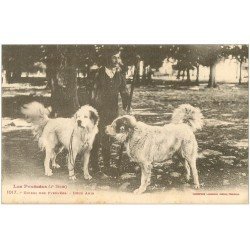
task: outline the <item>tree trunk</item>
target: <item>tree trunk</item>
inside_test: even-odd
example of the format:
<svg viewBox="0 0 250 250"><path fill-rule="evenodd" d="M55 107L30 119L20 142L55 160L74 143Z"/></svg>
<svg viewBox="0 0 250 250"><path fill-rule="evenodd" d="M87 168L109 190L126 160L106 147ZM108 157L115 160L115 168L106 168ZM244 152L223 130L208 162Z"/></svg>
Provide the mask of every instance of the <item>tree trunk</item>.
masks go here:
<svg viewBox="0 0 250 250"><path fill-rule="evenodd" d="M187 78L186 80L189 84L191 82L190 75L190 69L187 69Z"/></svg>
<svg viewBox="0 0 250 250"><path fill-rule="evenodd" d="M131 82L131 87L129 101L127 109L128 112L130 112L132 101L134 89L135 85L139 85L140 75L140 58L137 58L137 60L135 64L133 79L132 84Z"/></svg>
<svg viewBox="0 0 250 250"><path fill-rule="evenodd" d="M199 81L199 65L197 65L197 70L196 79L196 83L200 82Z"/></svg>
<svg viewBox="0 0 250 250"><path fill-rule="evenodd" d="M152 71L150 66L148 67L147 78L147 84L151 84L152 82Z"/></svg>
<svg viewBox="0 0 250 250"><path fill-rule="evenodd" d="M142 84L146 84L147 79L146 66L143 62L143 70L142 74L143 72L142 77ZM139 69L134 69L137 70Z"/></svg>
<svg viewBox="0 0 250 250"><path fill-rule="evenodd" d="M17 65L14 71L13 72L13 76L12 74L11 81L12 83L19 82L21 78L21 73L22 75L21 69L17 68L19 67Z"/></svg>
<svg viewBox="0 0 250 250"><path fill-rule="evenodd" d="M239 74L239 84L243 83L242 82L242 60L240 60Z"/></svg>
<svg viewBox="0 0 250 250"><path fill-rule="evenodd" d="M90 65L89 63L86 67L86 76L84 77L89 78L91 73L90 74L91 69L90 71Z"/></svg>
<svg viewBox="0 0 250 250"><path fill-rule="evenodd" d="M58 66L57 49L57 45L47 46L47 52L48 56L46 64L46 71L47 85L51 90L51 101L52 111L51 115L54 117L57 117L60 112L60 102L59 104L60 97L60 93L59 95L60 89L57 83L57 70Z"/></svg>
<svg viewBox="0 0 250 250"><path fill-rule="evenodd" d="M7 71L7 79L8 83L12 83L12 72L11 71Z"/></svg>
<svg viewBox="0 0 250 250"><path fill-rule="evenodd" d="M6 70L3 69L2 72L2 77L1 78L2 82L1 80L2 84L6 84L7 83L6 76Z"/></svg>
<svg viewBox="0 0 250 250"><path fill-rule="evenodd" d="M216 63L215 63L211 65L210 66L210 72L208 86L209 88L213 87L216 87L215 71L216 67Z"/></svg>
<svg viewBox="0 0 250 250"><path fill-rule="evenodd" d="M67 46L63 45L57 46L49 46L48 51L47 71L46 73L47 75L48 85L51 89L51 97L52 115L56 116L65 117L69 117L73 115L79 107L79 104L77 92L77 73L75 61L76 54L75 47L71 45Z"/></svg>
<svg viewBox="0 0 250 250"><path fill-rule="evenodd" d="M185 75L185 70L182 70L182 81L184 81Z"/></svg>
<svg viewBox="0 0 250 250"><path fill-rule="evenodd" d="M7 73L5 75L6 83L11 83L11 71L8 69L7 68L5 72Z"/></svg>
<svg viewBox="0 0 250 250"><path fill-rule="evenodd" d="M178 71L176 79L178 79L179 81L181 74L181 70L179 68Z"/></svg>

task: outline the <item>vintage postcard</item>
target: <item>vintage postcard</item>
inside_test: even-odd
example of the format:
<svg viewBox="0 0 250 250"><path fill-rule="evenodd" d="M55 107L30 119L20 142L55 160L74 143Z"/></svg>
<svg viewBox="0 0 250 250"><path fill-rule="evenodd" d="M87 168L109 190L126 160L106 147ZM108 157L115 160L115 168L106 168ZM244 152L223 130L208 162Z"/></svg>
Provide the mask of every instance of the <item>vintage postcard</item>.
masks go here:
<svg viewBox="0 0 250 250"><path fill-rule="evenodd" d="M182 45L178 44L154 45L94 45L7 45L2 45L2 64L1 73L2 95L2 203L82 203L143 204L147 203L160 204L184 203L189 204L248 204L248 180L249 176L248 161L248 100L249 68L248 45L243 44L207 45Z"/></svg>

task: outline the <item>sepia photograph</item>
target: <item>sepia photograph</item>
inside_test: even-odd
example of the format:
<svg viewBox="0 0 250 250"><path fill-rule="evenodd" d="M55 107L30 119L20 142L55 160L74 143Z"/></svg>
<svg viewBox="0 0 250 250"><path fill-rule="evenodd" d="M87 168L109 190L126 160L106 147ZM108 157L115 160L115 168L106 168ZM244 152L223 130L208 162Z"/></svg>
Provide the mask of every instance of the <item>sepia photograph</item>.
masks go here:
<svg viewBox="0 0 250 250"><path fill-rule="evenodd" d="M183 203L187 204L248 203L248 94L249 72L248 44L140 44L95 44L13 45L3 44L2 49L2 67L1 71L2 89L2 203L119 203Z"/></svg>
<svg viewBox="0 0 250 250"><path fill-rule="evenodd" d="M249 195L249 42L249 0L223 1L176 0L134 1L97 0L93 1L68 0L35 2L31 0L2 0L0 4L0 37L1 125L0 236L2 249L31 250L56 249L60 250L84 248L89 250L168 249L174 250L249 249L250 226Z"/></svg>

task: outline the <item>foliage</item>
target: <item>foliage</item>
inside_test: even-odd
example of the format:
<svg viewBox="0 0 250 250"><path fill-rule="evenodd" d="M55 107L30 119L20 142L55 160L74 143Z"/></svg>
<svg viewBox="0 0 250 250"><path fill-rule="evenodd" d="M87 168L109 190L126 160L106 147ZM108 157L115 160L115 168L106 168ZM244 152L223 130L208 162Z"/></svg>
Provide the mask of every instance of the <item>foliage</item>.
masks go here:
<svg viewBox="0 0 250 250"><path fill-rule="evenodd" d="M196 68L200 65L211 67L221 58L231 56L236 59L241 63L247 60L248 56L248 45L181 45L75 45L76 55L76 65L79 71L80 71L87 75L91 66L94 64L103 65L103 59L107 50L118 49L121 51L121 55L124 66L135 65L138 59L144 61L144 66L149 66L156 69L160 67L165 58L171 58L175 59L177 63L175 67L178 70L190 70ZM6 45L3 48L3 68L9 71L13 72L17 71L22 72L22 71L31 72L38 68L42 65L42 62L46 64L48 59L51 55L51 49L59 45ZM72 45L60 45L61 46L74 46Z"/></svg>
<svg viewBox="0 0 250 250"><path fill-rule="evenodd" d="M226 53L225 51L226 56L233 56L231 57L237 60L242 63L242 62L246 62L246 61L248 58L248 45L229 45L227 46L226 47Z"/></svg>

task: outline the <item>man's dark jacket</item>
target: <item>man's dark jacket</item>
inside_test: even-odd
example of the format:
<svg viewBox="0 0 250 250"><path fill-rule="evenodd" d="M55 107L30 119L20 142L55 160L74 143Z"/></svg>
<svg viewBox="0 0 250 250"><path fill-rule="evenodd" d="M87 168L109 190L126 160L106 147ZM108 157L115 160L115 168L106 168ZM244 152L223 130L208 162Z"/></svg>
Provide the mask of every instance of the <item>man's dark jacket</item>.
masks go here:
<svg viewBox="0 0 250 250"><path fill-rule="evenodd" d="M118 116L118 96L120 92L122 100L122 106L125 111L127 107L129 102L129 94L127 90L125 76L119 70L115 73L113 78L110 78L105 71L105 67L101 67L97 73L93 83L92 96L92 105L98 110L101 120L103 119L110 122L110 121Z"/></svg>

